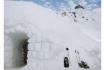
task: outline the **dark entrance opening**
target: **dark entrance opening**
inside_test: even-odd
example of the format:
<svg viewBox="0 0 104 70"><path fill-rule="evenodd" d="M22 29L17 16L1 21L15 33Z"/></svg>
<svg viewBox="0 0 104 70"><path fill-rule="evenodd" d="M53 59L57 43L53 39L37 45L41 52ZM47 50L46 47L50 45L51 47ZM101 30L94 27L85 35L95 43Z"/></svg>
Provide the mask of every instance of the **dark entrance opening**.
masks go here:
<svg viewBox="0 0 104 70"><path fill-rule="evenodd" d="M25 34L27 33L21 32L16 32L14 33L10 33L10 37L13 45L12 47L13 47L12 51L13 55L12 53L12 60L11 58L13 65L13 67L21 67L26 65L27 63L28 56L27 58L28 52L28 39L29 39L27 35Z"/></svg>

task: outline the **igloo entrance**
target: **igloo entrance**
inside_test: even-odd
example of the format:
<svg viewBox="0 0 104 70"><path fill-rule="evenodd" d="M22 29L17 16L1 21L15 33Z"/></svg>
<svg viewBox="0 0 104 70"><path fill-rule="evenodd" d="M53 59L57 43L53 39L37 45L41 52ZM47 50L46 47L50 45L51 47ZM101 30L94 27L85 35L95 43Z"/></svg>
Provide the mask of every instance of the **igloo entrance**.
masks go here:
<svg viewBox="0 0 104 70"><path fill-rule="evenodd" d="M12 61L13 67L21 67L26 65L27 63L28 56L27 58L28 52L28 39L29 39L27 35L25 34L27 33L21 32L14 32L16 33L11 33L10 36L13 46L12 53L13 53L12 57Z"/></svg>

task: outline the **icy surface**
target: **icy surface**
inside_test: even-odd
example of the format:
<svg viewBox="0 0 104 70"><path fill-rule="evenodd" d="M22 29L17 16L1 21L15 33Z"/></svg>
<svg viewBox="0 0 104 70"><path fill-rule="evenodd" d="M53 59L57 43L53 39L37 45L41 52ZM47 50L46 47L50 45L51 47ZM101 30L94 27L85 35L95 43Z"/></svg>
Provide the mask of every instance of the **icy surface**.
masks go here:
<svg viewBox="0 0 104 70"><path fill-rule="evenodd" d="M90 67L91 68L87 70L100 70L100 25L100 9L96 9L91 11L78 9L73 11L76 13L76 17L71 13L67 13L67 16L63 16L61 12L57 14L51 10L37 5L31 2L27 2L19 1L20 2L14 1L5 1L5 46L5 70L50 70L65 70L63 62L64 61L64 57L67 56L67 53L65 49L67 47L70 49L68 54L69 54L70 63L70 67L67 69L74 70L85 70L84 68L80 68L78 65L78 62L82 60L84 60ZM28 39L26 38L30 39L27 41L29 42L28 47L29 48L28 55L28 63L26 66L20 67L15 67L15 63L18 62L18 63L22 60L17 60L22 57L20 57L19 53L14 53L19 51L18 48L22 46L19 45L19 42L23 39ZM75 50L79 51L79 55L75 53Z"/></svg>

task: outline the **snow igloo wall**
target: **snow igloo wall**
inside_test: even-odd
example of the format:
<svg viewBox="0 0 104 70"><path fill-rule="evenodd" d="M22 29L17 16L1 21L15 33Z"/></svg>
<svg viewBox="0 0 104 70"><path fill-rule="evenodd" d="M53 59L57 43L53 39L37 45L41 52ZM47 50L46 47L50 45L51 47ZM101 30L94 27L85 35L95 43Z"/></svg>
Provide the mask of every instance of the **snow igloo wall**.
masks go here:
<svg viewBox="0 0 104 70"><path fill-rule="evenodd" d="M39 24L34 17L35 16L37 17L37 15L36 15L32 16L35 10L33 9L34 7L34 4L30 2L31 3L24 2L10 1L6 1L5 4L5 22L4 26L5 30L4 33L5 37L4 41L5 39L5 45L4 43L5 47L4 46L5 50L4 49L5 54L4 56L5 62L5 69L12 69L25 67L32 63L35 63L35 58L38 59L45 59L49 58L50 52L50 46L51 42L45 38L44 37L39 29L35 25ZM25 6L27 5L31 6L31 7ZM17 9L19 9L18 11L17 13ZM25 53L26 55L26 56L24 55ZM39 9L41 8L40 6ZM32 6L33 8L31 8ZM37 9L37 7L35 8ZM37 12L39 11L35 11ZM40 15L42 15L41 13ZM42 46L43 45L45 46Z"/></svg>
<svg viewBox="0 0 104 70"><path fill-rule="evenodd" d="M43 53L49 53L49 51L48 50L43 48L45 50L43 50L44 52L40 51L40 50L40 47L42 50L41 42L45 45L44 47L46 46L48 49L49 43L44 40L45 41L41 41L41 34L37 27L35 27L36 20L36 18L34 23L33 19L34 20L33 14L31 13L35 12L30 8L33 7L34 9L34 4L32 3L23 2L19 2L19 3L15 1L6 1L5 4L5 26L4 24L5 32L4 31L5 39L5 45L4 43L5 47L4 46L5 50L5 56L4 54L5 62L5 67L6 69L11 68L9 69L14 68L20 68L25 66L29 64L29 62L34 63L36 62L32 62L30 61L35 59L33 58L37 58L36 57L41 59L42 58L41 56L45 54ZM26 6L27 4L32 7ZM18 10L18 12L15 10L19 9L21 10ZM37 50L38 52L38 53L35 53ZM47 50L47 52L44 51ZM38 55L36 56L35 56L36 54ZM39 53L39 51L41 52ZM32 53L33 55L31 55ZM25 4L22 4L23 3ZM46 55L47 57L47 54Z"/></svg>

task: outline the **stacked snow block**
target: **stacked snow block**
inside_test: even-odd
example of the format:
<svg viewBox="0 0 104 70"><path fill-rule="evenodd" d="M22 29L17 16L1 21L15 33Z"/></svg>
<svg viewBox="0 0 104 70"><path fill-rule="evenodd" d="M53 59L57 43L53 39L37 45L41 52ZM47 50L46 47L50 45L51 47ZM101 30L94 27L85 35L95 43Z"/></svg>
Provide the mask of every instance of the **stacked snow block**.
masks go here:
<svg viewBox="0 0 104 70"><path fill-rule="evenodd" d="M30 39L29 41L30 41L28 45L28 51L29 49L28 54L28 58L27 63L31 64L29 63L35 63L34 60L38 60L36 61L41 60L45 60L49 58L50 56L51 49L51 45L49 41L39 36L36 37L38 38L34 37L35 38L37 39L32 40L33 38Z"/></svg>

